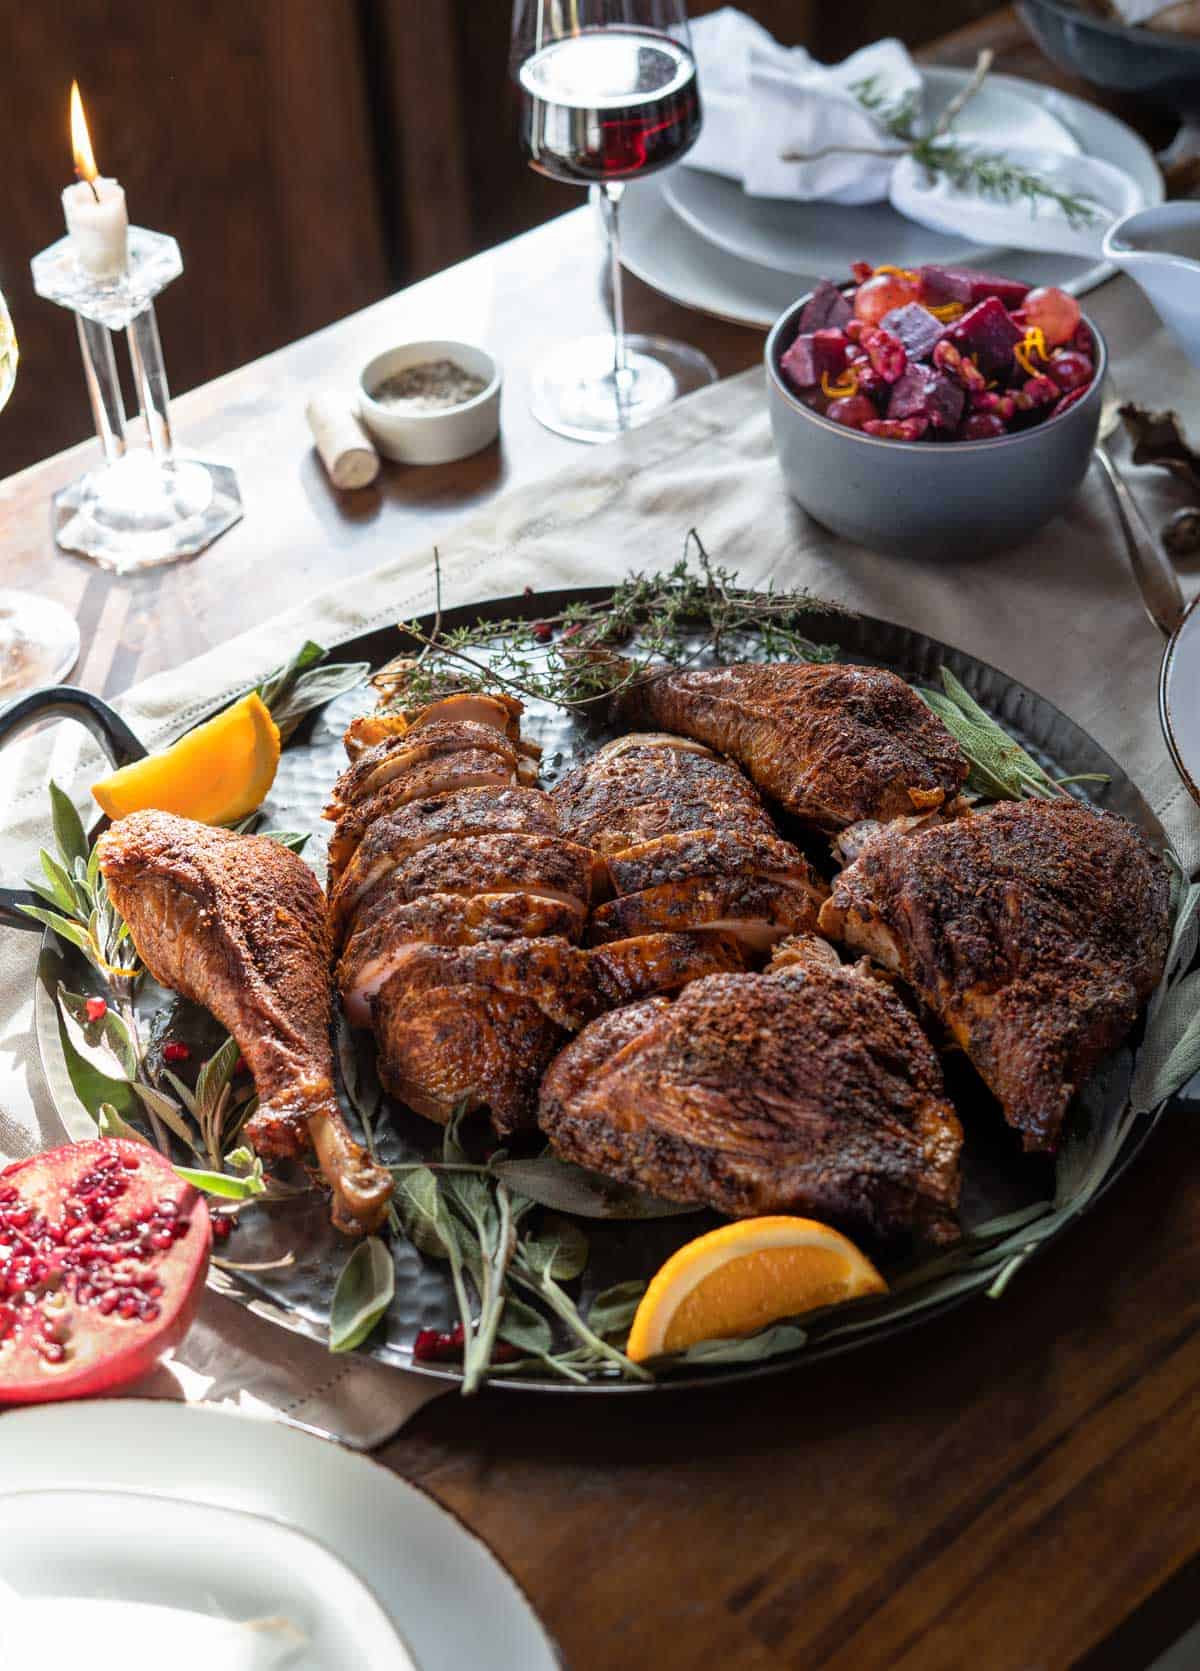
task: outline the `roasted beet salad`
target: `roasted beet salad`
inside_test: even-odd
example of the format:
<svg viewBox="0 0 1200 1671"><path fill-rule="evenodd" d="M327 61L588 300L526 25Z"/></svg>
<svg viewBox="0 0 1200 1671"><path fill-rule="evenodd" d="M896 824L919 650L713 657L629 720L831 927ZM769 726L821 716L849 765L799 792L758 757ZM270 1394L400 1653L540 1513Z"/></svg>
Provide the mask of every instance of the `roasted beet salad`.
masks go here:
<svg viewBox="0 0 1200 1671"><path fill-rule="evenodd" d="M1032 289L1019 281L971 269L929 265L913 270L856 263L853 285L842 287L823 279L800 311L797 336L781 357L779 369L788 386L804 404L835 423L884 439L939 442L987 440L1030 428L1058 415L1084 396L1095 375L1096 344L1074 298L1054 286Z"/></svg>

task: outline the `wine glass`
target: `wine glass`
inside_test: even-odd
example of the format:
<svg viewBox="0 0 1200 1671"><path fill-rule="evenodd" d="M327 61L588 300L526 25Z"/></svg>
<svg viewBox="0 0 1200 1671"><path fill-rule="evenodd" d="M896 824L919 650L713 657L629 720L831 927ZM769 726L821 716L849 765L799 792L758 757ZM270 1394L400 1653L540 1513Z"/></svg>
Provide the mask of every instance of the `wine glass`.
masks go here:
<svg viewBox="0 0 1200 1671"><path fill-rule="evenodd" d="M687 345L657 337L625 334L619 235L619 206L626 183L676 162L693 145L701 126L701 107L684 0L514 0L510 64L521 93L521 142L531 167L552 179L590 186L603 216L611 275L613 336L581 339L559 347L533 370L533 414L550 429L575 439L599 442L648 420L679 396L716 380L716 371L708 357Z"/></svg>
<svg viewBox="0 0 1200 1671"><path fill-rule="evenodd" d="M70 670L78 657L80 642L75 620L61 605L22 591L0 588L0 705L25 689L58 683ZM5 407L14 386L19 355L16 337L4 296L0 291L0 411Z"/></svg>

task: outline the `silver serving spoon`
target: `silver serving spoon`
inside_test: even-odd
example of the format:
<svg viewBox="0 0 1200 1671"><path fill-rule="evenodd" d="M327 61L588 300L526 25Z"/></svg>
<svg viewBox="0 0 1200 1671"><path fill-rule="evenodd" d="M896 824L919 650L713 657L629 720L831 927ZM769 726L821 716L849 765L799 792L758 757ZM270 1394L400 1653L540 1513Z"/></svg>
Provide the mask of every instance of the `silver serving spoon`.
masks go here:
<svg viewBox="0 0 1200 1671"><path fill-rule="evenodd" d="M1124 535L1131 568L1148 617L1168 638L1173 634L1185 612L1185 602L1177 574L1169 557L1147 522L1143 513L1120 473L1106 443L1118 425L1120 401L1112 382L1107 380L1103 392L1101 416L1095 454L1104 475Z"/></svg>

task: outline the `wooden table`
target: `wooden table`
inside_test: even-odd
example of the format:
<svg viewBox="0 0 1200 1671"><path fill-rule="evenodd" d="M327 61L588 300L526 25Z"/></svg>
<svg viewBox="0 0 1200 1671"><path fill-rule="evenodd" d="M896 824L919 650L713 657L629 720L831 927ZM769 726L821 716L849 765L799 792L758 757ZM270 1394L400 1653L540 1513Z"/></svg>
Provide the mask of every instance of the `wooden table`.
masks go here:
<svg viewBox="0 0 1200 1671"><path fill-rule="evenodd" d="M430 1407L382 1454L387 1464L425 1486L488 1539L509 1563L575 1667L814 1667L994 1671L1074 1666L1116 1671L1142 1667L1196 1618L1200 1569L1200 1207L1191 1183L1196 1131L1184 1117L1170 1122L1107 1205L1015 1282L1003 1304L979 1302L896 1343L743 1388L625 1402L489 1393L469 1403L447 1398ZM185 446L236 465L246 500L246 520L196 561L122 582L54 549L49 530L48 496L86 463L85 448L52 459L0 486L0 575L56 597L78 610L85 648L79 681L107 693L181 660L339 577L352 578L498 493L575 457L574 446L538 428L526 409L527 365L549 339L604 326L596 259L587 215L576 212L179 400L176 427ZM459 466L387 474L379 490L341 500L331 492L310 449L302 405L314 386L348 378L374 347L430 327L490 338L507 363L503 445ZM683 312L630 280L631 327L672 332L702 346L728 374L757 360L762 336ZM981 43L999 45L1001 66L1026 73L1039 62L1008 13L944 42L944 61L970 61Z"/></svg>

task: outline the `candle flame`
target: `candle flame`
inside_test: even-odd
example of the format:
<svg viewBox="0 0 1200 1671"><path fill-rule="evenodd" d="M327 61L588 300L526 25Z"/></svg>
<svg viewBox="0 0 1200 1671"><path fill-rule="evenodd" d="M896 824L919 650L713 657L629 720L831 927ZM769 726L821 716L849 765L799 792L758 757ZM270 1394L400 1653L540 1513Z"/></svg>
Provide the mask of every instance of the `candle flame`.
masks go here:
<svg viewBox="0 0 1200 1671"><path fill-rule="evenodd" d="M92 183L97 179L99 171L95 162L88 128L77 81L73 81L71 86L70 103L70 124L75 173L81 180Z"/></svg>

